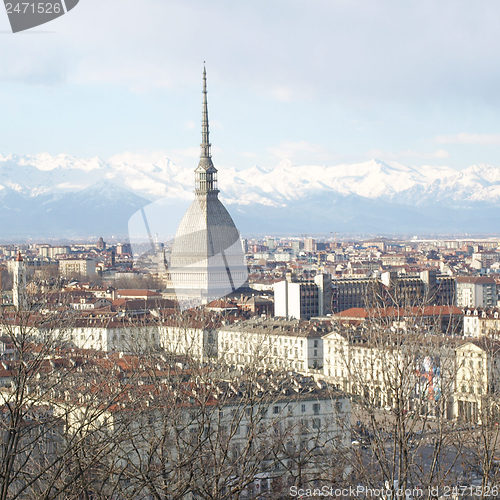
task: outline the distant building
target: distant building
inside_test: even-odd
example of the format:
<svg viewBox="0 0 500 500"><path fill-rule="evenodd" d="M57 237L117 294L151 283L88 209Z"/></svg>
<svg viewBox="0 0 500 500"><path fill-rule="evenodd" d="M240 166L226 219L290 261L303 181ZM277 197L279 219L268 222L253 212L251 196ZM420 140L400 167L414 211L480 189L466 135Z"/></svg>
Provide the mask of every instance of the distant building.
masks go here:
<svg viewBox="0 0 500 500"><path fill-rule="evenodd" d="M253 319L245 322L223 327L217 332L218 358L226 364L242 367L250 367L267 370L293 371L305 374L319 370L323 367L323 343L322 336L331 331L331 325L320 322L307 322L280 320L269 320Z"/></svg>
<svg viewBox="0 0 500 500"><path fill-rule="evenodd" d="M311 253L316 251L316 241L312 238L306 238L304 241L304 250Z"/></svg>
<svg viewBox="0 0 500 500"><path fill-rule="evenodd" d="M374 298L379 294L380 284L378 280L369 278L344 278L333 280L332 286L333 290L332 305L332 312L339 312L347 309L365 307L373 303Z"/></svg>
<svg viewBox="0 0 500 500"><path fill-rule="evenodd" d="M96 261L93 259L66 259L59 261L59 274L66 278L92 278L96 276Z"/></svg>
<svg viewBox="0 0 500 500"><path fill-rule="evenodd" d="M159 330L157 326L144 325L142 326L133 325L128 321L115 317L105 318L89 318L76 319L70 328L63 329L60 333L64 338L78 348L89 349L93 349L106 352L137 352L138 349L153 348L157 348L160 344ZM58 330L55 330L55 334L59 334Z"/></svg>
<svg viewBox="0 0 500 500"><path fill-rule="evenodd" d="M274 238L269 237L267 238L265 243L268 249L270 250L274 250L276 247L276 242Z"/></svg>
<svg viewBox="0 0 500 500"><path fill-rule="evenodd" d="M22 256L19 251L14 264L13 271L13 303L15 307L19 310L27 308L26 285L26 269L24 261Z"/></svg>
<svg viewBox="0 0 500 500"><path fill-rule="evenodd" d="M106 244L103 239L103 237L100 237L97 242L96 247L97 249L101 250L101 251L106 249Z"/></svg>
<svg viewBox="0 0 500 500"><path fill-rule="evenodd" d="M424 305L455 305L455 279L449 276L439 274L432 270L412 275L400 275L395 271L388 271L382 274L380 278L345 278L333 280L333 295L332 306L333 312L339 312L347 309L382 306L391 306L402 307Z"/></svg>
<svg viewBox="0 0 500 500"><path fill-rule="evenodd" d="M472 308L474 309L466 309L463 320L464 326L464 335L478 338L482 337L486 337L500 339L500 308L488 309Z"/></svg>
<svg viewBox="0 0 500 500"><path fill-rule="evenodd" d="M80 299L70 303L71 308L83 311L100 309L109 306L111 306L112 302L111 300L104 298L91 297L89 298L85 297L81 297Z"/></svg>
<svg viewBox="0 0 500 500"><path fill-rule="evenodd" d="M498 300L496 283L494 279L489 277L468 277L459 277L456 279L457 285L457 306L462 307L467 307L471 308L480 307L487 308L492 307L496 307Z"/></svg>
<svg viewBox="0 0 500 500"><path fill-rule="evenodd" d="M161 298L161 294L158 292L146 289L117 289L116 292L116 298L138 299L142 299L148 301L155 301Z"/></svg>
<svg viewBox="0 0 500 500"><path fill-rule="evenodd" d="M127 243L118 243L116 246L116 254L119 255L128 254L132 254L132 252L131 245Z"/></svg>
<svg viewBox="0 0 500 500"><path fill-rule="evenodd" d="M40 256L45 257L51 259L56 259L58 256L70 254L71 250L69 246L57 246L53 247L49 245L40 245L38 248L38 252Z"/></svg>
<svg viewBox="0 0 500 500"><path fill-rule="evenodd" d="M247 311L253 314L257 315L261 315L272 316L274 313L274 302L269 298L257 295L247 296L242 296L238 302L238 306L240 307L242 311Z"/></svg>
<svg viewBox="0 0 500 500"><path fill-rule="evenodd" d="M472 254L472 260L471 264L474 269L481 270L485 271L489 269L496 263L500 261L500 253L494 252L476 252Z"/></svg>
<svg viewBox="0 0 500 500"><path fill-rule="evenodd" d="M275 316L290 319L309 319L316 316L323 316L331 312L332 289L330 275L324 274L318 274L313 281L301 282L295 282L290 278L274 284L275 306Z"/></svg>

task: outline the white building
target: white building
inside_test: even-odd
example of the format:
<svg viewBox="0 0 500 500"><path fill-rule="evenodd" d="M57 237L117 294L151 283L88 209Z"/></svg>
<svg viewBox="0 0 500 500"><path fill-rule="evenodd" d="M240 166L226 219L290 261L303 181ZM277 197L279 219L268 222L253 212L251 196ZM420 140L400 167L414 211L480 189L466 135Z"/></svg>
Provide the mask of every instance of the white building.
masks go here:
<svg viewBox="0 0 500 500"><path fill-rule="evenodd" d="M49 245L40 245L38 248L38 252L40 256L52 259L56 259L57 257L62 255L66 255L70 253L70 247L66 246L57 246L53 247Z"/></svg>
<svg viewBox="0 0 500 500"><path fill-rule="evenodd" d="M332 288L330 275L326 274L319 274L310 282L295 282L290 278L274 284L275 308L275 316L290 319L309 319L312 317L323 316L331 312Z"/></svg>
<svg viewBox="0 0 500 500"><path fill-rule="evenodd" d="M20 252L19 251L13 266L13 303L15 307L19 310L26 309L27 305L26 286L26 267L24 261Z"/></svg>
<svg viewBox="0 0 500 500"><path fill-rule="evenodd" d="M498 398L500 387L500 344L496 341L491 341L487 339L479 339L464 344L456 349L456 359L457 371L455 397L455 415L459 420L475 422L481 422L484 418L484 411L491 411L498 416L500 412Z"/></svg>
<svg viewBox="0 0 500 500"><path fill-rule="evenodd" d="M268 320L255 319L240 323L236 323L230 326L222 327L218 333L218 358L226 364L241 367L254 367L266 370L278 370L293 371L306 374L319 372L323 365L323 341L321 337L327 333L329 327L323 324L281 320Z"/></svg>
<svg viewBox="0 0 500 500"><path fill-rule="evenodd" d="M484 336L492 338L500 338L500 309L496 308L492 309L484 309L477 308L473 309L466 309L463 320L464 328L464 335L467 336L479 338Z"/></svg>
<svg viewBox="0 0 500 500"><path fill-rule="evenodd" d="M131 352L136 353L144 350L157 348L160 344L159 330L157 325L131 325L125 320L117 318L109 319L89 318L87 319L78 319L73 323L64 328L57 328L53 330L52 334L61 338L78 348L87 349L91 349L108 352Z"/></svg>
<svg viewBox="0 0 500 500"><path fill-rule="evenodd" d="M196 360L203 361L217 357L217 339L218 333L216 329L206 327L202 325L197 325L193 322L181 325L177 322L170 324L166 322L159 327L159 337L160 345L167 353L175 355L186 355Z"/></svg>
<svg viewBox="0 0 500 500"><path fill-rule="evenodd" d="M471 266L476 269L485 271L492 268L494 264L500 261L500 253L496 252L476 252L472 254L472 259Z"/></svg>
<svg viewBox="0 0 500 500"><path fill-rule="evenodd" d="M448 336L425 336L425 344L420 336L408 341L396 340L389 335L374 332L367 335L354 330L350 332L332 332L324 336L324 374L325 380L341 390L364 398L366 404L376 407L395 407L404 392L404 403L407 410L417 409L431 412L435 410L427 404L441 402L444 406L446 418L451 419L455 417L453 405L455 381L455 356L454 343Z"/></svg>
<svg viewBox="0 0 500 500"><path fill-rule="evenodd" d="M462 307L474 308L479 307L496 307L498 300L496 283L493 277L472 277L464 276L462 277L457 277L456 280L457 306Z"/></svg>
<svg viewBox="0 0 500 500"><path fill-rule="evenodd" d="M100 309L111 305L112 301L102 297L98 298L99 297L82 297L77 301L69 303L71 307L76 310L91 310Z"/></svg>
<svg viewBox="0 0 500 500"><path fill-rule="evenodd" d="M210 478L211 468L223 463L223 467L215 472L218 478L237 470L242 474L249 474L245 490L238 492L237 498L256 498L263 494L273 498L273 488L281 486L272 479L283 478L287 481L300 473L302 480L312 481L326 464L337 463L341 475L348 472L347 458L351 445L350 417L351 407L349 399L342 393L333 391L325 384L319 384L310 378L289 376L285 379L258 374L249 384L243 380L191 379L183 385L161 384L161 390L151 390L141 385L129 399L133 401L143 398L146 404L138 412L131 412L127 405L115 405L104 413L101 419L108 431L122 437L113 452L115 470L123 472L130 468L135 474L123 474L127 479L122 491L130 487L137 497L134 481L159 458L166 463L159 481L174 482L185 475L191 485L207 480L200 474L192 475L192 471L202 466ZM80 413L72 412L75 428L85 413L84 404ZM188 456L192 467L176 468L176 464ZM140 498L150 497L140 481ZM188 492L181 496L187 500L198 497ZM156 478L149 478L148 483L155 484ZM161 439L166 445L156 446ZM229 477L224 480L230 485Z"/></svg>
<svg viewBox="0 0 500 500"><path fill-rule="evenodd" d="M96 261L93 259L67 259L59 261L59 274L64 277L69 278L92 278L96 276Z"/></svg>

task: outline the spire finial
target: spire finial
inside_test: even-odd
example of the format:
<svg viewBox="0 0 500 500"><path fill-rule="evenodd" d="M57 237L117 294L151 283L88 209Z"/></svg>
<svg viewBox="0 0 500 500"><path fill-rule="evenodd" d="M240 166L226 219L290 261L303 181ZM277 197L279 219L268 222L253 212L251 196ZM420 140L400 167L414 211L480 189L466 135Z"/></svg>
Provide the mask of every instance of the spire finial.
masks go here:
<svg viewBox="0 0 500 500"><path fill-rule="evenodd" d="M210 158L211 156L210 152L209 131L208 112L207 95L206 72L205 62L204 60L203 77L203 99L202 122L202 133L201 156L203 158Z"/></svg>
<svg viewBox="0 0 500 500"><path fill-rule="evenodd" d="M202 123L202 134L201 153L198 166L195 171L195 191L197 195L204 195L217 196L218 192L217 185L217 170L214 166L211 157L211 145L209 139L209 131L208 112L207 95L206 72L205 64L204 62L203 75L203 100Z"/></svg>

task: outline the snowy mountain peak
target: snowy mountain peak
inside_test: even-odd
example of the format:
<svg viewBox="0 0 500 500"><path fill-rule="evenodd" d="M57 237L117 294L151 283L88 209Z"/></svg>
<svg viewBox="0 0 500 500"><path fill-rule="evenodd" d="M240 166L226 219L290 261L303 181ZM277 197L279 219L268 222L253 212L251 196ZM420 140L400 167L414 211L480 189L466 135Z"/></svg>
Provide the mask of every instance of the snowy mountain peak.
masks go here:
<svg viewBox="0 0 500 500"><path fill-rule="evenodd" d="M498 219L500 203L500 168L492 165L474 165L458 170L445 166L408 166L395 162L373 159L361 163L330 165L295 165L288 161L281 161L275 168L264 168L256 165L246 169L224 168L219 169L219 184L223 201L239 213L262 210L268 220L271 213L280 214L281 219L289 217L293 207L302 207L295 218L298 224L301 216L316 220L320 212L343 218L340 222L349 226L354 231L361 222L353 216L359 212L361 218L367 219L366 211L371 211L371 216L384 213L381 227L386 228L391 212L402 218L406 207L416 216L416 209L420 214L432 207L425 217L433 217L438 211L480 209L470 221L476 226L478 217L486 222L491 215ZM62 209L76 217L85 217L80 208L84 204L88 212L98 208L101 219L112 212L119 218L120 207L128 207L122 216L128 216L129 211L156 199L191 200L193 195L193 167L185 168L175 164L162 153L139 154L127 153L116 155L106 160L96 157L86 159L63 154L53 156L44 153L24 156L8 154L0 155L0 201L5 218L4 227L14 221L7 214L29 214L35 218L50 208L55 215ZM30 226L21 218L15 224ZM49 219L56 225L57 219Z"/></svg>

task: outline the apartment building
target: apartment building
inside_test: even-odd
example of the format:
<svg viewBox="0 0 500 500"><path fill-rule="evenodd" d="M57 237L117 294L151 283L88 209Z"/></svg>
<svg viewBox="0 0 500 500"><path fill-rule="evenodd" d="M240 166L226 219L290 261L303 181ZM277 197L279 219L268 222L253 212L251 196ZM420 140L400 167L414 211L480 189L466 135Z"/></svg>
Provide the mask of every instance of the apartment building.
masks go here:
<svg viewBox="0 0 500 500"><path fill-rule="evenodd" d="M276 317L282 317L288 319L309 319L312 317L325 315L331 312L331 308L332 292L330 275L324 274L319 274L311 281L294 281L290 275L284 280L274 284L274 296L275 300L274 313Z"/></svg>
<svg viewBox="0 0 500 500"><path fill-rule="evenodd" d="M91 278L96 276L96 261L93 259L67 259L59 261L59 271L60 275L66 278Z"/></svg>
<svg viewBox="0 0 500 500"><path fill-rule="evenodd" d="M464 317L462 309L455 306L424 306L417 307L396 307L374 308L352 308L335 314L331 317L337 323L342 325L355 324L369 324L374 322L386 328L392 327L402 330L415 331L417 330L423 333L454 335L462 334Z"/></svg>
<svg viewBox="0 0 500 500"><path fill-rule="evenodd" d="M457 306L462 307L474 308L478 307L487 308L496 307L498 302L498 293L495 278L483 276L479 277L469 276L456 277L457 287Z"/></svg>
<svg viewBox="0 0 500 500"><path fill-rule="evenodd" d="M457 369L454 413L457 419L472 422L481 422L486 418L486 414L500 416L499 396L500 392L500 342L484 338L464 343L456 349L456 363Z"/></svg>
<svg viewBox="0 0 500 500"><path fill-rule="evenodd" d="M348 278L334 279L332 283L333 290L332 307L332 312L340 312L347 309L354 308L374 307L382 305L401 307L423 305L453 305L455 301L455 282L452 277L439 274L435 271L429 270L409 275L401 275L394 271L388 271L381 274L380 278Z"/></svg>
<svg viewBox="0 0 500 500"><path fill-rule="evenodd" d="M294 371L306 374L319 372L323 366L323 342L322 338L331 328L329 323L253 319L221 328L218 332L218 358L226 364L242 367L251 366L266 370L273 370Z"/></svg>
<svg viewBox="0 0 500 500"><path fill-rule="evenodd" d="M450 419L454 418L453 393L455 381L455 352L453 346L457 343L443 336L415 335L409 334L407 338L385 332L368 333L361 328L352 328L331 332L324 336L324 367L323 372L325 380L339 389L362 398L367 405L374 407L395 407L401 397L405 402L405 410L433 414L438 403L444 409L446 417Z"/></svg>
<svg viewBox="0 0 500 500"><path fill-rule="evenodd" d="M257 498L258 494L277 494L282 478L286 483L300 473L302 480L312 480L324 463L337 463L339 475L348 471L345 458L351 445L350 422L351 408L349 398L339 392L333 391L325 384L306 377L290 375L286 378L263 374L246 383L245 378L223 381L215 379L208 381L192 378L184 384L162 385L160 390L154 391L142 386L129 397L130 401L147 400L148 404L132 414L127 406L115 405L101 417L111 435L123 436L113 453L113 470L138 472L159 459L160 447L153 445L163 438L168 446L161 450L161 460L174 466L181 459L187 465L183 468L165 467L169 484L175 484L181 475L190 484L211 480L211 473L228 474L226 487L230 488L231 480L236 481L236 470L247 484L238 494L238 498ZM130 480L122 486L125 492L128 486L137 493L136 474L125 475ZM219 459L225 463L223 469L215 471ZM201 467L193 477L190 471ZM182 498L197 498L189 493ZM147 496L144 488L140 496ZM148 484L153 484L156 480L152 478Z"/></svg>
<svg viewBox="0 0 500 500"><path fill-rule="evenodd" d="M487 309L477 308L473 308L471 309L466 309L463 317L464 329L464 335L478 338L483 337L496 338L500 337L500 308Z"/></svg>

